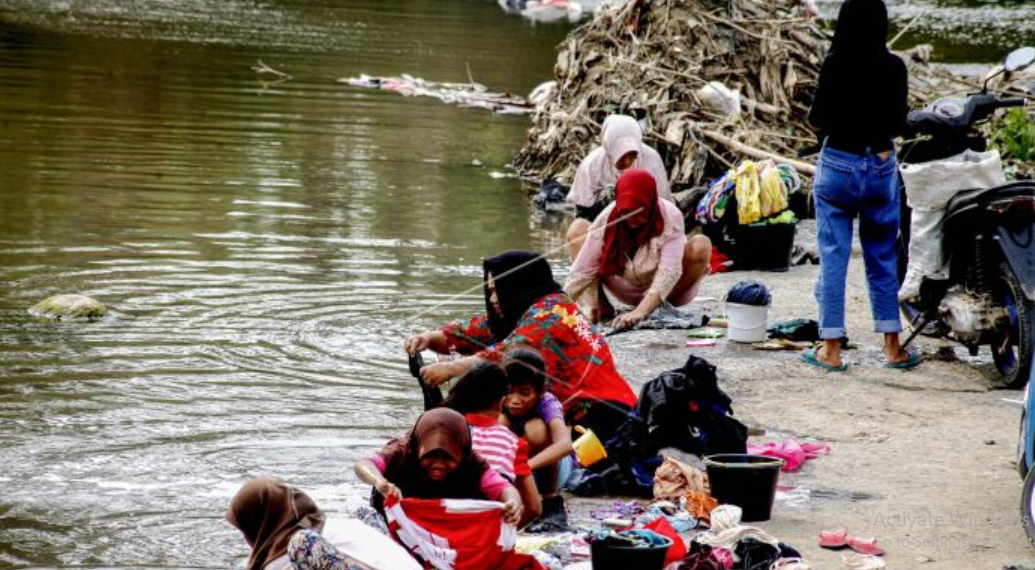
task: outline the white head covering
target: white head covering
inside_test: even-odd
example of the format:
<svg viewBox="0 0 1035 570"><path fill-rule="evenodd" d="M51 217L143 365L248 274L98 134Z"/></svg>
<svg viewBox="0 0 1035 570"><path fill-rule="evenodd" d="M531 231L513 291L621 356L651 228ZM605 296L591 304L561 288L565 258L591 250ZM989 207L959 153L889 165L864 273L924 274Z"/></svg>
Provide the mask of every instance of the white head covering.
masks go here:
<svg viewBox="0 0 1035 570"><path fill-rule="evenodd" d="M603 123L601 135L602 145L609 160L610 165L615 166L620 159L630 152L640 153L642 142L642 131L637 121L631 117L623 115L611 115Z"/></svg>
<svg viewBox="0 0 1035 570"><path fill-rule="evenodd" d="M655 150L642 143L642 131L639 124L634 118L624 115L611 115L606 118L602 126L601 135L601 145L588 154L580 165L567 198L567 202L584 207L591 207L596 203L599 193L607 187L614 186L621 171L614 165L624 156L630 152L637 152L637 158L629 168L647 170L655 177L659 198L673 200L668 182L668 174L660 157Z"/></svg>

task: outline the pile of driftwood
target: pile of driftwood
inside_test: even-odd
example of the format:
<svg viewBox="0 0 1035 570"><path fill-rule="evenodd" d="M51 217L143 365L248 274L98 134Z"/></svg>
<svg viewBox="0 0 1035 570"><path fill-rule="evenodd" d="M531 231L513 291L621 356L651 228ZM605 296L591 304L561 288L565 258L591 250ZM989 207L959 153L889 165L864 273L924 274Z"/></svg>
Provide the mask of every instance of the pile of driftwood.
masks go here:
<svg viewBox="0 0 1035 570"><path fill-rule="evenodd" d="M527 142L515 164L528 180L555 178L570 184L580 160L599 142L600 125L610 113L624 113L638 118L644 126L645 141L659 151L666 164L674 191L699 186L717 177L744 158L770 158L793 165L805 176L815 171L812 161L797 158L797 150L815 144L815 138L807 126L807 116L830 37L806 11L800 0L632 0L617 8L605 9L592 21L571 33L560 49L555 71L556 87L538 109ZM911 71L914 105L935 94L946 95L966 91L969 87L950 74L913 62ZM923 46L905 56L921 61L930 55L930 48Z"/></svg>

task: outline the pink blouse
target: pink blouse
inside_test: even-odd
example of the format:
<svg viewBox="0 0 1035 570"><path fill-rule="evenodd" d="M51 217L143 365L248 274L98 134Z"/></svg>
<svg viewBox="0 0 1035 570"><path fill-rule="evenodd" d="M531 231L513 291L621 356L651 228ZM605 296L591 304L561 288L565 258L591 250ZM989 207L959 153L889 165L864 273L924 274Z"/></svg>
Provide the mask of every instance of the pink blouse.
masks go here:
<svg viewBox="0 0 1035 570"><path fill-rule="evenodd" d="M667 200L659 199L658 204L661 210L665 223L663 232L640 247L632 259L628 259L621 277L632 285L657 294L664 299L670 294L682 275L682 263L686 241L683 215L679 208ZM568 295L577 300L584 295L591 306L598 306L597 285L601 276L597 273L603 260L603 237L609 217L615 206L613 202L604 209L591 226L584 245L575 261L564 288Z"/></svg>

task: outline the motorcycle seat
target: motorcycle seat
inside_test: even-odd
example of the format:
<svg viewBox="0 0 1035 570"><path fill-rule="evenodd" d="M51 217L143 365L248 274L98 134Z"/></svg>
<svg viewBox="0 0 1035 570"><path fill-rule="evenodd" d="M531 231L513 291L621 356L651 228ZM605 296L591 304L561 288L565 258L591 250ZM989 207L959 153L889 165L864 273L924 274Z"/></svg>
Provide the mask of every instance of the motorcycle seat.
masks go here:
<svg viewBox="0 0 1035 570"><path fill-rule="evenodd" d="M987 188L981 188L963 191L952 198L946 208L946 220L964 215L969 212L980 209L993 199L1006 197L1032 195L1035 190L1035 181L1025 180Z"/></svg>

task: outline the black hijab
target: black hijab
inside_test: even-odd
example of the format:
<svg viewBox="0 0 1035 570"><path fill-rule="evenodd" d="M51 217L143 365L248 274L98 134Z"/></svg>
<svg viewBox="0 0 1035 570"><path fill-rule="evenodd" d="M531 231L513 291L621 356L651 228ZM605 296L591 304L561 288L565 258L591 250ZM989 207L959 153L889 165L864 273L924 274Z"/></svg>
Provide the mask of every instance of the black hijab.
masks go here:
<svg viewBox="0 0 1035 570"><path fill-rule="evenodd" d="M887 8L883 0L846 0L841 6L829 56L853 62L876 61L884 59L889 52L886 46L889 26Z"/></svg>
<svg viewBox="0 0 1035 570"><path fill-rule="evenodd" d="M519 251L511 251L483 260L485 300L493 344L501 342L514 331L518 322L531 306L547 295L563 291L562 287L554 280L550 264L539 253ZM489 273L493 276L498 301L503 314L499 316L493 306L488 285Z"/></svg>
<svg viewBox="0 0 1035 570"><path fill-rule="evenodd" d="M870 147L877 152L891 148L891 140L903 131L908 110L908 76L906 67L900 58L889 51L886 45L889 26L887 8L883 0L846 0L841 6L832 45L822 68L809 120L812 126L831 138L830 143L857 147Z"/></svg>

